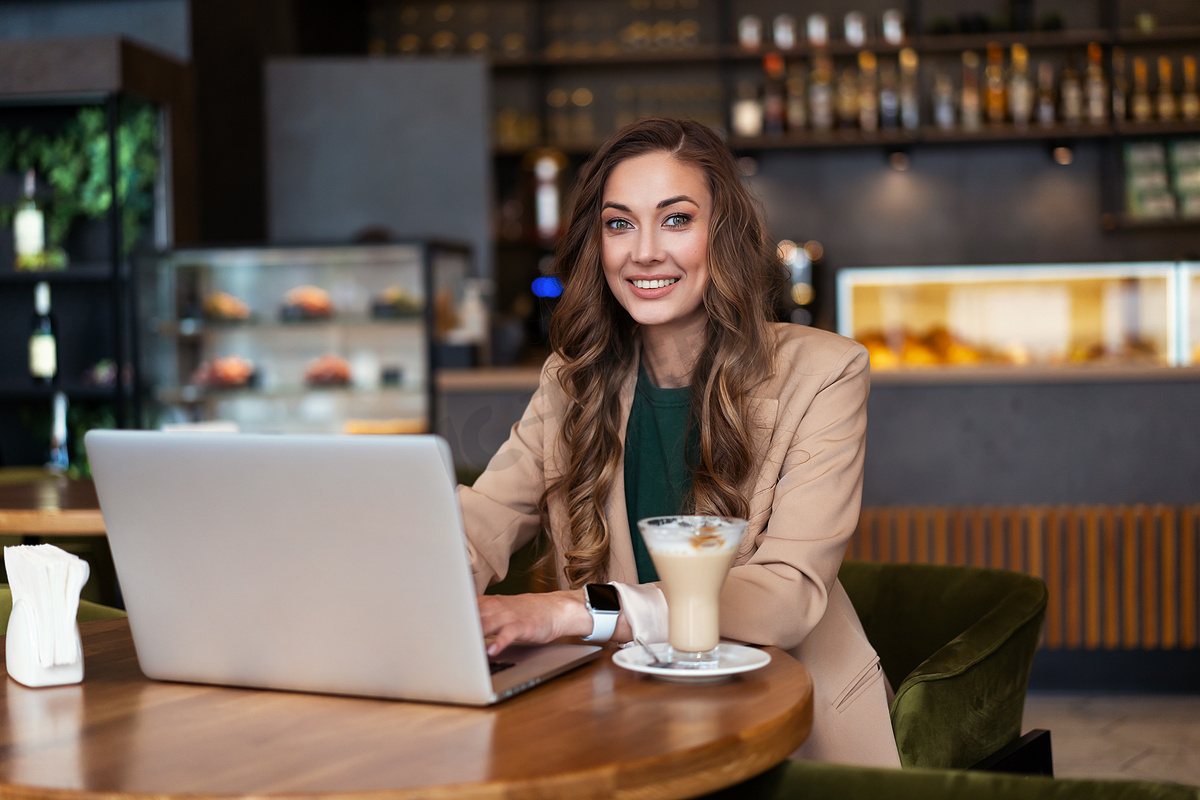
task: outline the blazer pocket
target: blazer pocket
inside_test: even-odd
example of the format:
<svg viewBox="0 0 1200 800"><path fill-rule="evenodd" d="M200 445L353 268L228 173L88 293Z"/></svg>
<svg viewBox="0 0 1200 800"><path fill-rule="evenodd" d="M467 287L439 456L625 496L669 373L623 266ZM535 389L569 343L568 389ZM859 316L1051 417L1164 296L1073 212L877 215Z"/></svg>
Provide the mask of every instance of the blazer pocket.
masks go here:
<svg viewBox="0 0 1200 800"><path fill-rule="evenodd" d="M875 684L879 680L884 676L877 655L849 682L835 698L833 702L834 709L840 713L850 707L855 701L860 696Z"/></svg>

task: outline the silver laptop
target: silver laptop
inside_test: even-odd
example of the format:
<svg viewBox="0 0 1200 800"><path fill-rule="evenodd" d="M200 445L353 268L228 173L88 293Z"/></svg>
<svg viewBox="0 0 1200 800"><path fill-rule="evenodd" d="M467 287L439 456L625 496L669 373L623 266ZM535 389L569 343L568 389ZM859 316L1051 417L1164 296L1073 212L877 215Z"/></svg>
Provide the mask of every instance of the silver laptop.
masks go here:
<svg viewBox="0 0 1200 800"><path fill-rule="evenodd" d="M492 666L487 658L448 446L437 436L272 435L93 430L85 441L140 666L153 679L476 705L492 704L596 657L600 647L566 644L507 648Z"/></svg>

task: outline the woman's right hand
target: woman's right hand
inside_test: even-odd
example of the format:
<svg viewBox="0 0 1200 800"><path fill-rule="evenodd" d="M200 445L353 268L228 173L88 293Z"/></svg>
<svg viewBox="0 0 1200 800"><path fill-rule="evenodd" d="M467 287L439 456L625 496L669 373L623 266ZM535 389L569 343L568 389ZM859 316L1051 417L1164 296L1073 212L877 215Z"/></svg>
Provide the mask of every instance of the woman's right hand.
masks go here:
<svg viewBox="0 0 1200 800"><path fill-rule="evenodd" d="M561 591L512 595L483 595L478 598L484 637L494 637L487 647L488 656L496 656L514 642L545 644L565 636L588 636L592 631L592 619L586 608L584 592L580 590Z"/></svg>

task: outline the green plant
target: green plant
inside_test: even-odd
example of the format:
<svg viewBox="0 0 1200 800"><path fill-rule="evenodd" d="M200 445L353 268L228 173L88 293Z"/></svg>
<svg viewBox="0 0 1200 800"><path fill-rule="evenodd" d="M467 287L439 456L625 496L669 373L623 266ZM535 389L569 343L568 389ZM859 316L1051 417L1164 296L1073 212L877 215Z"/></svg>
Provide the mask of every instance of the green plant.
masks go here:
<svg viewBox="0 0 1200 800"><path fill-rule="evenodd" d="M0 171L24 172L32 167L52 191L45 203L47 248L60 247L77 218L98 219L108 213L112 203L109 169L109 137L105 108L91 106L82 108L75 117L58 131L46 133L27 128L0 130ZM153 211L154 187L159 167L158 143L159 129L157 112L150 105L127 106L117 131L118 193L121 215L123 254L128 255L136 245ZM0 227L11 226L16 203L0 205Z"/></svg>

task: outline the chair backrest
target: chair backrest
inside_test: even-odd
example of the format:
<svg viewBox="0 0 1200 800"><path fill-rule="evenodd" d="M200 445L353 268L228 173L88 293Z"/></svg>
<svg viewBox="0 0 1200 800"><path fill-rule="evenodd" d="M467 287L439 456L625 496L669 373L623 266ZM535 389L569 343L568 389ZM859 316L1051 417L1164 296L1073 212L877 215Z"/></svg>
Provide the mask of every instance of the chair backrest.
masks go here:
<svg viewBox="0 0 1200 800"><path fill-rule="evenodd" d="M121 618L127 616L123 610L81 599L78 604L77 621L81 622L104 619ZM0 636L7 630L8 620L11 614L13 601L10 587L6 584L0 584Z"/></svg>
<svg viewBox="0 0 1200 800"><path fill-rule="evenodd" d="M944 769L893 769L797 760L788 761L750 780L708 796L704 800L845 800L849 798L885 798L889 800L1052 800L1200 800L1200 787L1149 780L1124 780L1089 778L1056 778Z"/></svg>
<svg viewBox="0 0 1200 800"><path fill-rule="evenodd" d="M1019 736L1026 690L1046 611L1048 594L1041 578L1005 570L943 565L879 563L846 561L839 576L856 609L895 692L891 715L903 766L968 768Z"/></svg>

